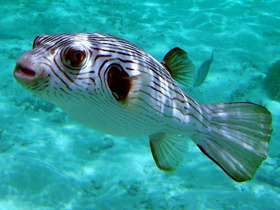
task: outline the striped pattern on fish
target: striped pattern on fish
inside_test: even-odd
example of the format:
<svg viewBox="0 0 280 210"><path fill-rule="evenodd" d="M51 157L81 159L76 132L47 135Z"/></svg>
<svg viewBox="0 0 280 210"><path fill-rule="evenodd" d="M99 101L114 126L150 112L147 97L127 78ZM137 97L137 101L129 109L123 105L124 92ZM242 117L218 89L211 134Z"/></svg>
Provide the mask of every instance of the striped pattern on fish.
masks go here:
<svg viewBox="0 0 280 210"><path fill-rule="evenodd" d="M124 136L132 136L145 135L150 136L150 144L153 156L158 167L165 171L175 170L181 162L187 150L187 137L191 138L206 155L216 163L231 177L237 181L245 181L251 179L256 170L267 155L267 145L272 131L271 126L271 115L265 108L258 105L246 103L220 104L203 106L199 104L185 93L180 84L187 84L186 80L190 79L193 72L193 65L184 51L179 48L172 49L165 57L162 63L129 42L109 35L97 33L82 33L76 34L42 35L34 39L33 50L24 53L17 63L14 74L18 81L38 96L60 107L82 123L94 129L110 134ZM244 151L241 155L239 151Z"/></svg>

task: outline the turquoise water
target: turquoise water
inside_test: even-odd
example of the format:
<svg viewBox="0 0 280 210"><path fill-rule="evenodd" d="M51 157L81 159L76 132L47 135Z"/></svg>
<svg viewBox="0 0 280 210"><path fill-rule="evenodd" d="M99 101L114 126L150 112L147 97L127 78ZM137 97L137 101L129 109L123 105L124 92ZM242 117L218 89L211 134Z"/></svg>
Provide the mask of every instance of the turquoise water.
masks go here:
<svg viewBox="0 0 280 210"><path fill-rule="evenodd" d="M0 104L0 209L128 209L230 209L280 209L280 145L279 140L280 112L280 102L270 100L262 84L268 70L273 63L280 59L280 1L255 1L251 0L237 1L205 0L147 1L103 0L89 1L83 0L61 1L0 1L1 18L0 31L0 59L1 63ZM242 184L234 182L190 142L188 154L180 168L175 173L166 173L157 169L151 154L147 137L130 138L109 136L84 127L58 108L35 97L16 82L12 74L16 62L20 55L32 47L33 39L39 34L55 34L67 32L99 32L111 34L130 41L160 60L172 48L177 46L187 51L193 61L197 66L210 57L214 49L214 61L207 79L200 87L188 89L188 93L199 102L204 104L220 102L247 101L264 105L272 112L274 132L269 147L269 156L259 169L253 180Z"/></svg>

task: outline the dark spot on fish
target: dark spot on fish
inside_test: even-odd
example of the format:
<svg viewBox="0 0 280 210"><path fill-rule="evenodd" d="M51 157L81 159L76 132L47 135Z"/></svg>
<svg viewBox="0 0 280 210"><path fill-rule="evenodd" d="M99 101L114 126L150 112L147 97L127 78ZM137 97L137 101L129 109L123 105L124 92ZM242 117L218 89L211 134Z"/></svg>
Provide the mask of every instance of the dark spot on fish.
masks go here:
<svg viewBox="0 0 280 210"><path fill-rule="evenodd" d="M108 85L113 95L117 101L121 101L124 102L131 88L131 81L129 76L127 72L123 70L123 69L120 65L116 64L113 64L108 67L107 79Z"/></svg>

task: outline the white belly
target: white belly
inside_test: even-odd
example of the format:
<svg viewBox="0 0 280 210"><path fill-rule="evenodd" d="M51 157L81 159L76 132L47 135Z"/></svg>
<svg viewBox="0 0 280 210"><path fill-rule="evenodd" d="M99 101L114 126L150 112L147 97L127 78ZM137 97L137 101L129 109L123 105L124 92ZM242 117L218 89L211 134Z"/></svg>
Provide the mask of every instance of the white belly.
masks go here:
<svg viewBox="0 0 280 210"><path fill-rule="evenodd" d="M77 102L69 104L65 103L56 103L56 105L63 109L72 116L78 121L91 128L101 132L118 136L146 136L162 131L166 124L165 120L160 116L152 116L157 113L150 112L146 112L132 105L126 107L118 102L108 102L108 98L106 102L82 101Z"/></svg>

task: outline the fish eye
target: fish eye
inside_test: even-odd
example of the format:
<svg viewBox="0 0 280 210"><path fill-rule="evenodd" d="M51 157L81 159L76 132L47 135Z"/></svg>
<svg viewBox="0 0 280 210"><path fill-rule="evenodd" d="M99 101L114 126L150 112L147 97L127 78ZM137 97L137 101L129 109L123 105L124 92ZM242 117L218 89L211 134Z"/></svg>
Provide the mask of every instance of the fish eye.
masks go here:
<svg viewBox="0 0 280 210"><path fill-rule="evenodd" d="M67 50L64 57L65 59L65 65L69 67L73 67L75 68L80 67L84 64L85 56L86 56L85 51L84 51L80 49L71 48Z"/></svg>

